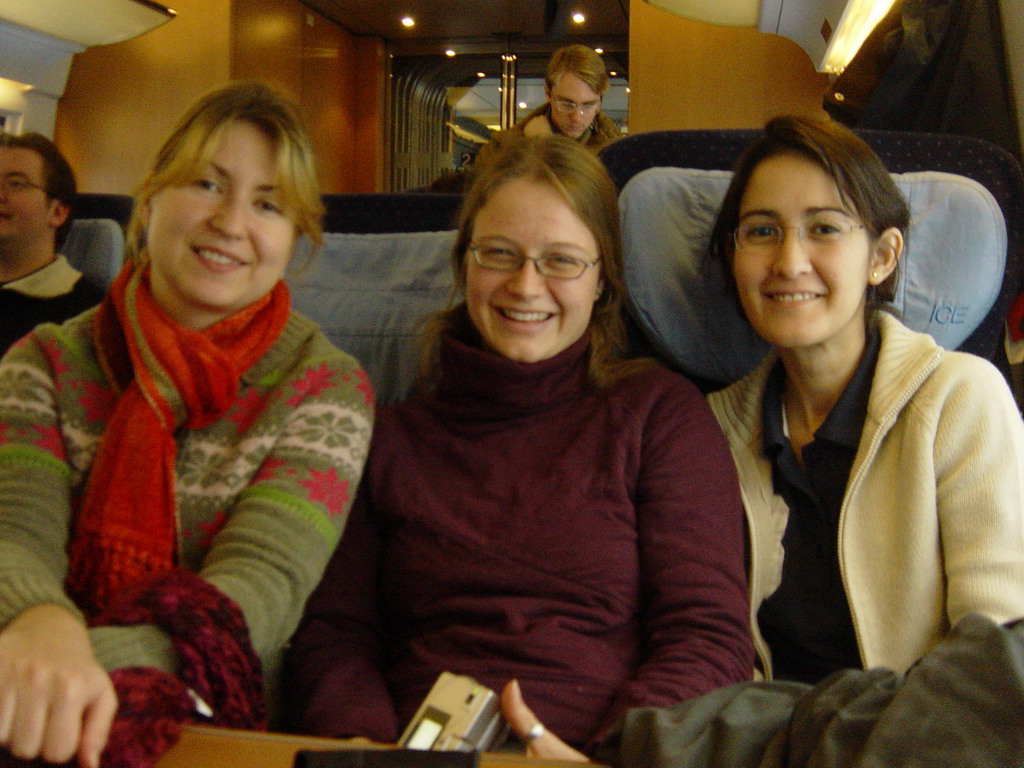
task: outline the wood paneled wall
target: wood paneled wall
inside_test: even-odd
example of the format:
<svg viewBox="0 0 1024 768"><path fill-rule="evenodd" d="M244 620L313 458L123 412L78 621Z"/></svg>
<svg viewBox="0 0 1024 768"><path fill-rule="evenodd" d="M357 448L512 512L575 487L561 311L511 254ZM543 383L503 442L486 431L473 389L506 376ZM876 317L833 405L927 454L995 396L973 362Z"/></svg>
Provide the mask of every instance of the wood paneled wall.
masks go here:
<svg viewBox="0 0 1024 768"><path fill-rule="evenodd" d="M381 190L380 181L383 177L384 93L384 41L378 38L353 36L318 14L307 12L304 33L301 101L321 162L321 183L326 192L369 192Z"/></svg>
<svg viewBox="0 0 1024 768"><path fill-rule="evenodd" d="M656 8L641 0L630 0L630 90L629 119L630 133L654 130L698 128L749 128L762 126L770 117L787 112L825 112L821 107L829 76L817 73L809 57L796 43L780 36L762 33L755 30L711 25L687 20Z"/></svg>
<svg viewBox="0 0 1024 768"><path fill-rule="evenodd" d="M181 113L201 94L228 81L230 74L230 0L173 0L179 17L137 38L120 43L90 48L75 56L64 94L58 103L54 139L76 171L81 191L131 193L142 177L159 145Z"/></svg>
<svg viewBox="0 0 1024 768"><path fill-rule="evenodd" d="M302 104L302 69L304 54L304 40L305 8L296 0L232 0L231 24L234 35L232 41L232 77L240 79L262 79L274 86L276 90L297 104Z"/></svg>
<svg viewBox="0 0 1024 768"><path fill-rule="evenodd" d="M386 98L389 69L383 40L376 38L357 38L354 53L354 103L353 144L354 158L352 172L353 183L350 192L371 192L384 190L386 162L384 157L387 113ZM367 77L363 73L375 73L379 76Z"/></svg>
<svg viewBox="0 0 1024 768"><path fill-rule="evenodd" d="M58 105L55 139L75 168L82 191L132 193L147 168L154 152L181 113L200 95L232 79L251 78L264 79L303 108L317 151L323 190L330 193L380 190L383 146L384 80L383 40L355 37L296 0L173 0L178 16L167 24L131 41L88 49L75 57L64 96Z"/></svg>

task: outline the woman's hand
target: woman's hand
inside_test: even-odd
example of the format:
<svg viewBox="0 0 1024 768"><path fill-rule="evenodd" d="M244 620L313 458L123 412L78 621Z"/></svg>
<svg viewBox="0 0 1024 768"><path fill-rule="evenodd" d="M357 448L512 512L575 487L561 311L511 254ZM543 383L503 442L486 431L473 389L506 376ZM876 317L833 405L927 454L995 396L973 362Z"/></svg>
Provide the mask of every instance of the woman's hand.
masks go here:
<svg viewBox="0 0 1024 768"><path fill-rule="evenodd" d="M587 757L571 747L541 725L539 720L525 704L518 682L512 679L504 688L501 695L501 707L504 717L510 724L512 729L527 745L527 755L531 757L576 762L590 762ZM543 732L538 736L531 736L531 730Z"/></svg>
<svg viewBox="0 0 1024 768"><path fill-rule="evenodd" d="M39 757L54 763L64 763L76 755L82 768L98 768L102 751L107 741L117 705L117 698L110 676L97 662L85 626L66 609L55 605L39 605L21 612L0 634L0 744L17 757L28 759Z"/></svg>

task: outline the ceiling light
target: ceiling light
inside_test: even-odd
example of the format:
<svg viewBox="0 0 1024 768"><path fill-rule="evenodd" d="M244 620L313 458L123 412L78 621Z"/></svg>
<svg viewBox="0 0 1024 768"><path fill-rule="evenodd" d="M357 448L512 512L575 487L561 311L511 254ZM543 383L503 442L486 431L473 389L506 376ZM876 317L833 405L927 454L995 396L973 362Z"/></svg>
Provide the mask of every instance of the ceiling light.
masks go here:
<svg viewBox="0 0 1024 768"><path fill-rule="evenodd" d="M830 40L821 64L818 68L819 71L837 74L841 74L871 32L886 15L892 7L894 0L851 0L844 9L838 25Z"/></svg>
<svg viewBox="0 0 1024 768"><path fill-rule="evenodd" d="M99 45L123 41L140 35L174 18L176 12L151 0L94 0L88 4L88 10L83 9L81 0L34 0L30 2L3 3L2 15L4 19L24 27L85 46Z"/></svg>
<svg viewBox="0 0 1024 768"><path fill-rule="evenodd" d="M482 72L478 72L476 73L478 78L482 78L486 77L486 73Z"/></svg>
<svg viewBox="0 0 1024 768"><path fill-rule="evenodd" d="M827 3L811 3L805 0L664 0L644 0L650 5L686 18L705 23L757 28L761 32L778 34L793 40L805 50L815 64L817 71L838 74L842 72L870 33L891 9L895 0L831 0ZM823 34L824 29L835 29L831 36ZM840 21L834 22L841 9Z"/></svg>
<svg viewBox="0 0 1024 768"><path fill-rule="evenodd" d="M528 105L527 104L526 102L519 102L517 106L521 109L526 109Z"/></svg>
<svg viewBox="0 0 1024 768"><path fill-rule="evenodd" d="M453 57L457 54L456 53L453 49L448 49L445 51L445 55L449 57Z"/></svg>
<svg viewBox="0 0 1024 768"><path fill-rule="evenodd" d="M402 25L408 28L415 26L415 20L410 16L406 16L401 19Z"/></svg>
<svg viewBox="0 0 1024 768"><path fill-rule="evenodd" d="M604 49L602 48L594 48L595 52L599 54L603 54L604 53Z"/></svg>
<svg viewBox="0 0 1024 768"><path fill-rule="evenodd" d="M616 71L613 70L608 73L610 77L615 77L618 75L617 71Z"/></svg>
<svg viewBox="0 0 1024 768"><path fill-rule="evenodd" d="M579 12L577 12L572 15L572 19L574 23L578 24L582 24L586 21L584 14Z"/></svg>

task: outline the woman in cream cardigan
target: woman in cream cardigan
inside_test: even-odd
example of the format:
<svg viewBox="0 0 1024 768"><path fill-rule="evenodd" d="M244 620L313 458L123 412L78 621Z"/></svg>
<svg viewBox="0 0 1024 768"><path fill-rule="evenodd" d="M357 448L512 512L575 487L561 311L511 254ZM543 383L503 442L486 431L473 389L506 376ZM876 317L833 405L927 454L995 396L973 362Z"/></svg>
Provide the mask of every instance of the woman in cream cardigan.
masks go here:
<svg viewBox="0 0 1024 768"><path fill-rule="evenodd" d="M835 123L792 117L775 118L739 160L713 231L711 253L730 268L739 302L752 327L776 349L757 369L735 384L710 396L710 404L729 440L741 481L750 535L751 615L763 671L769 677L815 682L839 668L886 666L902 672L936 644L959 618L973 611L1002 622L1024 614L1024 426L1005 380L989 362L967 354L943 351L929 336L911 331L879 306L893 298L909 215L907 205L878 157L853 133Z"/></svg>

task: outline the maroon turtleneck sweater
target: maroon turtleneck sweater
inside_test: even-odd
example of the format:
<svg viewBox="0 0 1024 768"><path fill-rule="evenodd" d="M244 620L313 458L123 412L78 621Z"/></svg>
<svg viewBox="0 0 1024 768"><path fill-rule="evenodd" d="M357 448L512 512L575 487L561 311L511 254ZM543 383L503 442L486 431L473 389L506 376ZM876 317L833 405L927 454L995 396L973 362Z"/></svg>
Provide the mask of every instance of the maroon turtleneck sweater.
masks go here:
<svg viewBox="0 0 1024 768"><path fill-rule="evenodd" d="M519 679L527 703L552 732L579 748L589 746L630 706L665 706L751 676L753 653L749 632L741 501L729 448L702 396L687 380L656 367L601 392L586 384L586 338L549 360L524 365L447 337L442 346L442 379L436 395L391 406L379 414L361 491L339 548L292 644L285 685L290 715L297 729L323 735L395 741L442 670L469 675L497 691L510 679Z"/></svg>

